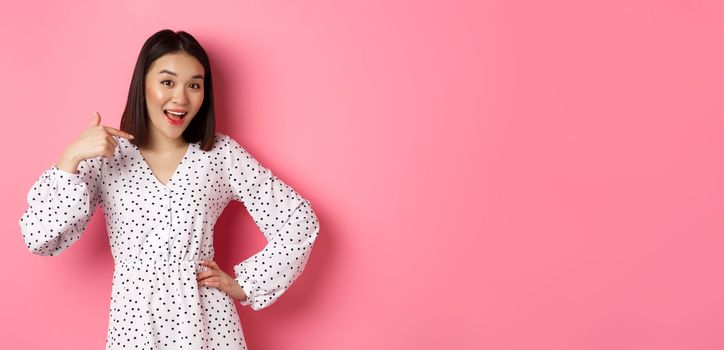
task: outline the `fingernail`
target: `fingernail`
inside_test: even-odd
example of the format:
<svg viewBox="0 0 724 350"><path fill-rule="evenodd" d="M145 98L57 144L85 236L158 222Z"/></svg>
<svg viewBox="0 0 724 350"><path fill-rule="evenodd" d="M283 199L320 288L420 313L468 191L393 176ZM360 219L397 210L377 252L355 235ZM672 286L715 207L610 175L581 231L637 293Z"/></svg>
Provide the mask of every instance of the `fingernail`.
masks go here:
<svg viewBox="0 0 724 350"><path fill-rule="evenodd" d="M136 138L132 135L130 135L130 137L131 139Z"/></svg>

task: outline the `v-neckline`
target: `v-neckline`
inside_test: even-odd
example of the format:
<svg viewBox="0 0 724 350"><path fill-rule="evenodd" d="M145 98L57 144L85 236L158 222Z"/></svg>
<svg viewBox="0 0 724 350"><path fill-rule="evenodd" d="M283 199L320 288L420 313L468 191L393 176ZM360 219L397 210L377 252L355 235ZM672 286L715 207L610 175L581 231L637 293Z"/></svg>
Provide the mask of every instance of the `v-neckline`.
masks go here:
<svg viewBox="0 0 724 350"><path fill-rule="evenodd" d="M183 156L176 167L166 184L162 183L155 174L151 167L143 155L140 150L135 144L131 143L138 154L141 158L141 162L144 163L145 167L153 181L159 186L165 189L168 189L177 175L180 171L183 166L186 162L185 161L188 157L192 150L192 148L195 143L188 143L187 148Z"/></svg>

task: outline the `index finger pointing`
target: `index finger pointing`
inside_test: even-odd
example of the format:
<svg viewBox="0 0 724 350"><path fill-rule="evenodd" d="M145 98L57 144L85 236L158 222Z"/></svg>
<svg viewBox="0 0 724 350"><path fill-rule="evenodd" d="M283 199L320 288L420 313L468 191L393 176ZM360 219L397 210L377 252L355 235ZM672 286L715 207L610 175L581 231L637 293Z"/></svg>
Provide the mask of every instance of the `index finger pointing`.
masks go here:
<svg viewBox="0 0 724 350"><path fill-rule="evenodd" d="M134 137L133 135L112 127L104 126L104 129L110 133L110 134L128 139L133 139Z"/></svg>

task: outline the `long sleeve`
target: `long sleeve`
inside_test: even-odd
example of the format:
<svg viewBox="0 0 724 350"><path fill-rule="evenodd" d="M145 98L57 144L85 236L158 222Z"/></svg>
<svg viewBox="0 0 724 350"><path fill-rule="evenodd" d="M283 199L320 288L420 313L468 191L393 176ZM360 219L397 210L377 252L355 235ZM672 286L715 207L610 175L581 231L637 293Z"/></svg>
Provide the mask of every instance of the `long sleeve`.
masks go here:
<svg viewBox="0 0 724 350"><path fill-rule="evenodd" d="M19 226L26 245L33 254L48 256L56 256L77 241L94 213L101 200L99 183L101 179L101 168L104 157L100 156L84 160L79 163L77 173L70 173L60 169L55 165L43 172L30 189L27 195L28 207L20 219Z"/></svg>
<svg viewBox="0 0 724 350"><path fill-rule="evenodd" d="M249 305L257 311L274 303L302 273L319 232L319 223L309 201L303 198L293 189L277 177L268 169L263 166L232 138L227 135L229 158L227 172L233 194L233 199L242 202L268 242L262 250L235 266L236 279L248 297L245 301L239 301L243 306Z"/></svg>

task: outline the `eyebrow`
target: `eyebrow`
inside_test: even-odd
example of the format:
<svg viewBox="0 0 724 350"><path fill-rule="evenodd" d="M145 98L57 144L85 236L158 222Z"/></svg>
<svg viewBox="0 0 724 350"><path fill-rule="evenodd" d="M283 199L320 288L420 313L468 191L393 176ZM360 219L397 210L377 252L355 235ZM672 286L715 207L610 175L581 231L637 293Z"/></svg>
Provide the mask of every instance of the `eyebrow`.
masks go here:
<svg viewBox="0 0 724 350"><path fill-rule="evenodd" d="M177 74L171 71L164 69L159 72L159 74L161 74L166 73L172 75L177 76ZM194 79L198 78L199 79L204 79L203 75L199 74L193 76L190 78Z"/></svg>

